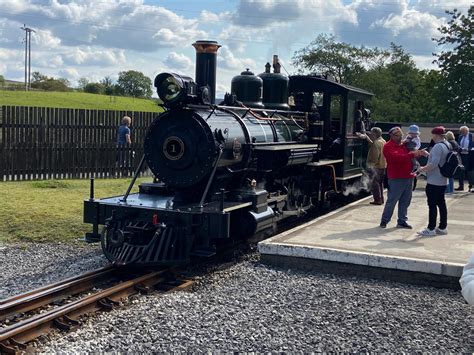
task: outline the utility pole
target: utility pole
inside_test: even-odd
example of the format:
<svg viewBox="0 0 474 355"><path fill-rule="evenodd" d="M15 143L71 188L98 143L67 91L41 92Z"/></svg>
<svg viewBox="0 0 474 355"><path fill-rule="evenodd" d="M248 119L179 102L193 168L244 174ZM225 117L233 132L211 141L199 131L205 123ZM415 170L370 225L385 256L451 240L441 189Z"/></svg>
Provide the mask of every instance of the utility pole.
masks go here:
<svg viewBox="0 0 474 355"><path fill-rule="evenodd" d="M32 29L27 27L25 23L24 26L20 28L25 31L25 90L28 91L31 86L31 33L36 31Z"/></svg>

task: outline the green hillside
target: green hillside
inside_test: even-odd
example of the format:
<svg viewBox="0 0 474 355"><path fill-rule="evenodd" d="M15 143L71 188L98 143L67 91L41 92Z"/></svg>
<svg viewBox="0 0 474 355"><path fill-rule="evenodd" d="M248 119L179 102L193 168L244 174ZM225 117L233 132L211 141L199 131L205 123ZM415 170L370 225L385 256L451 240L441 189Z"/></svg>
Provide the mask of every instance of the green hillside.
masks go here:
<svg viewBox="0 0 474 355"><path fill-rule="evenodd" d="M131 98L129 97L98 95L78 92L54 92L14 91L0 90L0 105L49 107L66 108L97 109L152 112L159 112L163 109L158 105L156 101L152 100Z"/></svg>

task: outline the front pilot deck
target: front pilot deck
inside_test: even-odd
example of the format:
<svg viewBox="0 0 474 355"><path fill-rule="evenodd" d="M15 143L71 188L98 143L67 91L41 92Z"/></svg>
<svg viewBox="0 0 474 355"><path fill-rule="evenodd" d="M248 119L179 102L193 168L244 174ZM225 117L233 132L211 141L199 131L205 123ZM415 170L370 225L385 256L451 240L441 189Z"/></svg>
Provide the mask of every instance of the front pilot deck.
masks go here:
<svg viewBox="0 0 474 355"><path fill-rule="evenodd" d="M126 201L122 201L124 196L119 196L101 199L95 201L102 204L118 206L139 208L157 210L155 209L163 209L171 211L192 212L230 212L234 210L247 207L253 204L250 202L224 202L224 210L221 211L220 201L212 201L204 204L202 210L198 205L200 203L185 204L177 206L173 205L173 196L161 196L137 193L135 194L130 194Z"/></svg>

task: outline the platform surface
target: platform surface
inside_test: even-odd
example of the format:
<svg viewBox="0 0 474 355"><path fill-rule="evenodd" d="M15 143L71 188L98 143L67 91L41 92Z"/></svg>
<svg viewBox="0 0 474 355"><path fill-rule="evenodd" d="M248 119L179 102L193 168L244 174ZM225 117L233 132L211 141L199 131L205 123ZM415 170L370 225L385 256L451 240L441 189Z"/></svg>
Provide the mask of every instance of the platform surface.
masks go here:
<svg viewBox="0 0 474 355"><path fill-rule="evenodd" d="M419 237L416 232L426 227L428 219L428 208L424 191L424 182L414 191L412 202L408 211L408 223L414 226L412 230L396 228L397 208L386 230L379 227L383 206L370 205L371 196L259 243L259 252L264 255L333 261L344 263L416 272L453 277L461 277L462 268L474 251L474 193L460 192L446 195L448 210L448 235L431 237Z"/></svg>

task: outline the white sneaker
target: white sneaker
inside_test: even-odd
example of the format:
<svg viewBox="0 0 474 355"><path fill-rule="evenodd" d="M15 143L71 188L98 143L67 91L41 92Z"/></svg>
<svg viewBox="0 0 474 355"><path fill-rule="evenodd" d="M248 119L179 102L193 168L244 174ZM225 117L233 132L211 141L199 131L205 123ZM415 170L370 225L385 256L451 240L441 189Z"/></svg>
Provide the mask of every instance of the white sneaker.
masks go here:
<svg viewBox="0 0 474 355"><path fill-rule="evenodd" d="M435 230L431 230L427 228L426 228L422 230L417 232L418 235L423 236L435 236L436 234Z"/></svg>
<svg viewBox="0 0 474 355"><path fill-rule="evenodd" d="M436 234L441 235L447 235L448 233L448 232L447 228L443 229L441 229L437 227L435 230Z"/></svg>

